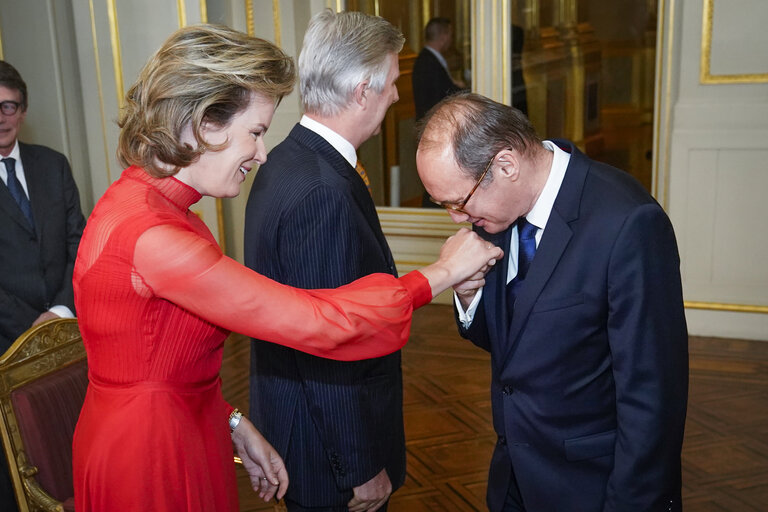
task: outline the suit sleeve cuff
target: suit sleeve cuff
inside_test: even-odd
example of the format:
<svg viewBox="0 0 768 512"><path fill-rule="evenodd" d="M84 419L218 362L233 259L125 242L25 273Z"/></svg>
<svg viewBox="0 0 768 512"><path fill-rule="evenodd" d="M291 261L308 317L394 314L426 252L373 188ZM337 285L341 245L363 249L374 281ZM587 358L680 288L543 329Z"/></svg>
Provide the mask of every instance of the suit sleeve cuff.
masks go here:
<svg viewBox="0 0 768 512"><path fill-rule="evenodd" d="M419 308L429 303L432 299L432 291L429 282L425 276L418 271L413 271L399 278L400 284L405 288L412 298L413 306L414 310Z"/></svg>
<svg viewBox="0 0 768 512"><path fill-rule="evenodd" d="M465 312L457 295L454 291L454 300L459 319L464 329L468 329L472 323L473 320L482 295L482 289L479 289Z"/></svg>

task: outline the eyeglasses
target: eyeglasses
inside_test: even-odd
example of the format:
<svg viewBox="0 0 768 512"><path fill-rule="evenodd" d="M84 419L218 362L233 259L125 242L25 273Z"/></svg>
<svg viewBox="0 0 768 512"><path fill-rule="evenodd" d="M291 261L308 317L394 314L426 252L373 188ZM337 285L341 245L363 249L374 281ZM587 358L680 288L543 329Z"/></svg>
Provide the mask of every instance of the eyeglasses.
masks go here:
<svg viewBox="0 0 768 512"><path fill-rule="evenodd" d="M21 103L11 100L8 100L0 102L0 111L5 115L10 116L15 114L21 105Z"/></svg>
<svg viewBox="0 0 768 512"><path fill-rule="evenodd" d="M494 154L475 184L466 197L461 201L456 203L446 202L440 202L430 197L429 200L433 203L447 210L470 215L464 208L467 203L479 186L490 169L494 160L496 155Z"/></svg>

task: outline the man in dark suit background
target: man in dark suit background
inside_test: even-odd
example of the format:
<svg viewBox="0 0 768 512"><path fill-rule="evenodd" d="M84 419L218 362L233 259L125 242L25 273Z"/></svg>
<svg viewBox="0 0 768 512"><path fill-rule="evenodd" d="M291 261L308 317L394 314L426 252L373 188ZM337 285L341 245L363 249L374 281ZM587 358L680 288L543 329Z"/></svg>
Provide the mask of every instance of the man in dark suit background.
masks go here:
<svg viewBox="0 0 768 512"><path fill-rule="evenodd" d="M274 148L257 173L247 204L245 230L245 261L249 267L279 282L302 288L335 288L374 272L396 273L394 262L382 231L363 170L356 171L358 147L379 130L386 111L398 98L395 82L399 75L398 54L404 42L402 34L384 19L355 12L334 13L327 9L311 19L298 61L300 92L305 114L284 141ZM253 342L250 416L253 422L283 457L292 481L285 499L289 511L385 511L390 493L405 482L405 460L400 353L366 361L342 362L323 359L272 344Z"/></svg>
<svg viewBox="0 0 768 512"><path fill-rule="evenodd" d="M66 156L44 146L26 144L18 141L18 132L26 114L28 101L26 84L16 69L5 61L0 61L0 177L2 181L0 188L0 354L4 353L21 333L30 327L49 319L74 316L72 273L78 245L85 223L80 207L79 196ZM16 510L15 498L10 487L5 462L0 467L0 509L5 510Z"/></svg>
<svg viewBox="0 0 768 512"><path fill-rule="evenodd" d="M498 437L490 466L487 499L491 512L572 510L582 512L681 510L681 452L687 400L687 336L677 247L671 223L662 208L629 174L589 159L568 141L540 141L526 118L517 110L478 95L464 94L446 99L426 121L417 150L418 173L433 199L442 203L456 222L471 221L482 236L509 254L488 272L455 287L457 316L461 334L491 353L493 425Z"/></svg>
<svg viewBox="0 0 768 512"><path fill-rule="evenodd" d="M430 109L446 96L461 91L465 84L454 81L450 75L444 54L451 46L453 38L453 29L449 18L437 17L430 19L425 28L425 46L420 52L414 64L412 79L416 116L417 120L421 119Z"/></svg>

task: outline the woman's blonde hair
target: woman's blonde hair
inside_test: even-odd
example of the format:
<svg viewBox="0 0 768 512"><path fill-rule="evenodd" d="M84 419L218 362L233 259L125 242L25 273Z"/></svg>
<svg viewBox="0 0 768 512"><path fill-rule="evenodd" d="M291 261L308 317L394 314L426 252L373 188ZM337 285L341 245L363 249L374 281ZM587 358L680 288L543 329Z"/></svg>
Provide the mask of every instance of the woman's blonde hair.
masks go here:
<svg viewBox="0 0 768 512"><path fill-rule="evenodd" d="M117 156L123 166L138 165L155 177L166 177L191 164L205 151L223 149L207 143L201 136L201 127L204 122L226 127L235 115L247 107L254 92L278 101L292 90L295 80L295 68L292 58L270 42L219 25L196 25L177 30L149 60L140 73L136 82L128 91L118 124L121 128ZM198 144L194 149L181 141L182 131L188 124Z"/></svg>

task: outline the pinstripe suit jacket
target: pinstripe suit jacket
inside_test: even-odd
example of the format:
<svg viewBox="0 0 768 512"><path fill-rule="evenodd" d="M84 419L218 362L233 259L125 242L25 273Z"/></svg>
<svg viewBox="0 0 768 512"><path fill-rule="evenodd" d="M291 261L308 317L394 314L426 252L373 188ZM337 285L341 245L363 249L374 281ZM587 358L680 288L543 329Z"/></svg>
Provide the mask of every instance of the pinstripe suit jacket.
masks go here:
<svg viewBox="0 0 768 512"><path fill-rule="evenodd" d="M6 186L0 180L0 354L4 352L17 337L28 328L37 317L52 305L66 305L74 312L72 273L79 242L85 223L80 207L79 195L66 156L44 146L26 144L19 142L19 150L24 169L36 229L32 230Z"/></svg>
<svg viewBox="0 0 768 512"><path fill-rule="evenodd" d="M280 346L255 340L252 348L250 416L253 422L284 458L292 481L287 496L305 506L345 505L352 496L352 488L368 481L385 467L395 489L402 485L405 475L405 454L402 412L402 384L399 352L381 358L355 362L325 360ZM270 152L267 163L258 170L247 204L245 230L245 261L249 267L282 283L303 288L328 288L340 286L375 272L396 273L394 262L379 223L374 204L363 182L347 161L320 136L297 124L287 138Z"/></svg>

